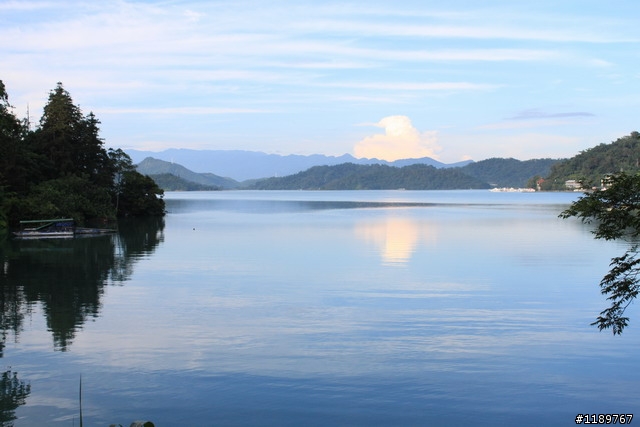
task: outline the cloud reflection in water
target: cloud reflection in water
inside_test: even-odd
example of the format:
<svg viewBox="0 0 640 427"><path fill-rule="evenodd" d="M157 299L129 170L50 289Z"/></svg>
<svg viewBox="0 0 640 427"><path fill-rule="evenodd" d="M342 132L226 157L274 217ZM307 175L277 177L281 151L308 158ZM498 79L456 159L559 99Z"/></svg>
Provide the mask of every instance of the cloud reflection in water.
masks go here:
<svg viewBox="0 0 640 427"><path fill-rule="evenodd" d="M399 216L389 216L383 219L374 221L362 221L357 223L355 227L355 236L375 246L380 253L381 259L383 265L402 265L408 263L415 252L418 245L435 245L437 240L435 230L430 227L426 223L417 221L413 219Z"/></svg>

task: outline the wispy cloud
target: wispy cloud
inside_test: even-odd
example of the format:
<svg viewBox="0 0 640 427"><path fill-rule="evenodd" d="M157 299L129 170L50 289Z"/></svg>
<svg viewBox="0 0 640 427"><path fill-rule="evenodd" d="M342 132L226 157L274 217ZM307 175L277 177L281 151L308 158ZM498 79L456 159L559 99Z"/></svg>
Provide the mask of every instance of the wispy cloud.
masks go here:
<svg viewBox="0 0 640 427"><path fill-rule="evenodd" d="M172 108L100 108L95 112L102 114L145 114L178 115L211 115L234 114L244 114L267 113L271 111L258 109L236 108L197 107L176 107Z"/></svg>
<svg viewBox="0 0 640 427"><path fill-rule="evenodd" d="M594 3L574 8L560 8L551 0L524 5L517 2L505 5L459 0L438 4L419 2L391 3L381 0L363 3L332 0L269 1L247 0L211 2L195 0L122 0L105 2L26 0L0 0L0 69L13 105L24 110L28 103L32 113L46 102L48 91L60 80L84 109L105 114L111 123L128 123L128 115L142 116L151 127L155 116L161 117L164 139L210 141L204 120L192 120L192 138L163 120L171 114L189 116L236 114L229 122L246 122L238 129L219 127L216 140L261 141L273 151L303 152L304 148L279 146L285 141L314 141L315 147L342 146L331 150L342 154L367 135L353 135L351 124L395 115L409 117L431 129L462 129L482 133L506 133L510 130L563 126L563 131L585 132L583 124L596 121L626 133L636 125L637 98L638 72L630 50L640 39L635 17L640 11L640 3L626 2L613 7ZM503 111L518 111L524 105L575 105L564 110L528 109L505 118ZM122 124L122 140L133 138Z"/></svg>
<svg viewBox="0 0 640 427"><path fill-rule="evenodd" d="M356 82L343 82L339 83L328 83L321 86L333 87L357 89L403 91L468 91L489 90L496 89L499 85L479 83L461 82L428 82L424 83L420 82L370 82L366 83Z"/></svg>
<svg viewBox="0 0 640 427"><path fill-rule="evenodd" d="M511 117L507 118L507 120L531 120L546 119L569 118L575 118L594 117L595 114L587 112L580 111L574 112L562 112L552 113L546 112L536 109L530 109L522 111Z"/></svg>
<svg viewBox="0 0 640 427"><path fill-rule="evenodd" d="M608 34L602 34L591 30L557 29L550 30L542 25L528 27L524 26L516 26L505 24L495 25L441 25L437 24L417 25L355 22L354 21L324 21L308 23L304 27L306 31L331 31L340 33L359 34L382 36L433 38L529 40L538 41L603 43L638 42L640 37L619 36ZM302 23L297 25L302 29Z"/></svg>
<svg viewBox="0 0 640 427"><path fill-rule="evenodd" d="M477 127L478 130L512 130L537 128L575 125L577 121L595 117L597 116L592 113L580 111L570 112L547 112L537 109L530 109L518 112L518 113L499 122L482 125Z"/></svg>

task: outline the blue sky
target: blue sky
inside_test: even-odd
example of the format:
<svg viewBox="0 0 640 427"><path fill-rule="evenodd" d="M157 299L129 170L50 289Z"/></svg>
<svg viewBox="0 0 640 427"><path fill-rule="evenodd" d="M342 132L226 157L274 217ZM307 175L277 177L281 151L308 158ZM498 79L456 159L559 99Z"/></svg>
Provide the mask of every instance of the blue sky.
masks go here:
<svg viewBox="0 0 640 427"><path fill-rule="evenodd" d="M86 115L92 110L101 122L101 134L107 146L158 151L166 148L237 149L284 154L354 154L358 157L401 158L429 156L448 163L465 159L567 157L638 130L640 103L640 4L637 0L523 1L272 1L134 1L130 0L94 1L0 0L0 77L4 82L17 115L24 118L28 105L33 122L38 120L49 93L60 80Z"/></svg>

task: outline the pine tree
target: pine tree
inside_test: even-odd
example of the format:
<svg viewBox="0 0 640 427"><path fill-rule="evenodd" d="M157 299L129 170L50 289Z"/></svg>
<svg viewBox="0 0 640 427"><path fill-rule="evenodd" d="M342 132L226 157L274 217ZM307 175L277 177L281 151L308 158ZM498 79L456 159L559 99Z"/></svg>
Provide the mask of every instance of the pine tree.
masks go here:
<svg viewBox="0 0 640 427"><path fill-rule="evenodd" d="M63 88L62 83L58 83L55 89L50 92L48 102L45 106L39 126L33 137L33 147L35 151L43 156L44 161L45 179L50 179L64 177L69 175L84 176L96 185L109 185L113 177L110 167L107 153L103 146L104 142L99 136L99 121L92 112L85 117L79 107L75 105L69 93Z"/></svg>

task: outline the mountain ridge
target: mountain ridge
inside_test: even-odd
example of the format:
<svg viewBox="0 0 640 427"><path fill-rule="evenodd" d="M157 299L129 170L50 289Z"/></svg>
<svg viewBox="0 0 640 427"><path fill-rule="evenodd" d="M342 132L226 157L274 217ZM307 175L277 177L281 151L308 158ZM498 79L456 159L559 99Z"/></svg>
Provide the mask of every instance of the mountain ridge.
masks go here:
<svg viewBox="0 0 640 427"><path fill-rule="evenodd" d="M473 162L471 160L449 164L443 163L429 157L413 159L401 159L393 162L377 159L358 159L349 154L344 154L340 156L329 156L320 154L304 155L291 154L287 155L271 154L255 151L233 150L199 150L175 148L171 148L159 152L136 150L124 150L131 158L134 164L138 164L148 157L182 165L191 171L198 173L212 173L221 177L227 177L239 182L254 179L288 176L308 169L314 166L329 166L347 163L366 165L373 164L381 164L389 166L407 166L413 164L424 164L440 168L461 167Z"/></svg>
<svg viewBox="0 0 640 427"><path fill-rule="evenodd" d="M191 170L180 164L168 162L150 157L148 157L136 165L136 169L141 173L152 177L156 176L169 174L189 182L195 183L203 186L223 188L229 189L238 187L239 183L232 179L219 176L212 173L198 173Z"/></svg>
<svg viewBox="0 0 640 427"><path fill-rule="evenodd" d="M303 189L393 189L401 188L410 189L458 189L504 187L525 187L533 176L540 176L548 174L550 169L558 160L548 159L537 159L525 161L494 158L460 167L440 168L425 164L410 164L406 166L391 166L382 164L360 165L348 162L330 166L326 165L315 166L300 172L282 177L265 178L240 182L208 173L196 173L180 165L149 157L137 165L138 171L153 178L162 175L170 175L189 182L221 189ZM187 183L180 183L165 176L157 180L158 184L168 190L175 189L176 184L186 189Z"/></svg>
<svg viewBox="0 0 640 427"><path fill-rule="evenodd" d="M269 178L260 180L248 187L249 189L270 190L382 190L395 189L418 190L487 189L491 187L488 183L464 173L461 168L437 168L433 166L424 164L414 164L400 167L381 164L367 165L360 165L352 163L344 163L339 165L327 166L315 166L305 171L282 178Z"/></svg>

